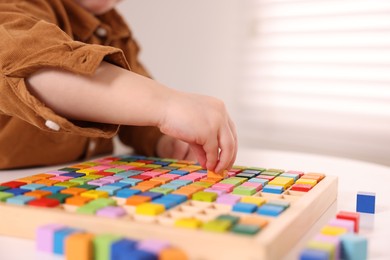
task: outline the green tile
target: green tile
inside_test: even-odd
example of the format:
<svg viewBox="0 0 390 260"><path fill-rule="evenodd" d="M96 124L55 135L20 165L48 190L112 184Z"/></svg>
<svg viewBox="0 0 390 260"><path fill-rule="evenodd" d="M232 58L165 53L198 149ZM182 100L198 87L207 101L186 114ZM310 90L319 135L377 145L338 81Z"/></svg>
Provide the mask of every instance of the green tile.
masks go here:
<svg viewBox="0 0 390 260"><path fill-rule="evenodd" d="M260 227L255 225L241 224L235 224L231 230L232 232L247 235L254 235L259 232L260 228Z"/></svg>
<svg viewBox="0 0 390 260"><path fill-rule="evenodd" d="M0 201L5 202L6 200L7 199L14 196L12 193L11 193L0 191Z"/></svg>
<svg viewBox="0 0 390 260"><path fill-rule="evenodd" d="M208 192L201 191L194 193L192 196L192 200L202 201L207 202L212 202L216 200L218 196L217 194L213 192Z"/></svg>
<svg viewBox="0 0 390 260"><path fill-rule="evenodd" d="M224 214L219 216L215 219L220 220L225 220L230 221L232 225L233 225L237 224L240 219L240 217L231 215Z"/></svg>
<svg viewBox="0 0 390 260"><path fill-rule="evenodd" d="M96 260L110 260L111 258L111 245L115 242L121 239L121 237L117 235L105 234L100 234L95 236L93 240L94 254Z"/></svg>
<svg viewBox="0 0 390 260"><path fill-rule="evenodd" d="M94 215L98 209L104 208L104 206L94 205L84 204L86 205L81 206L77 209L77 213L90 215Z"/></svg>
<svg viewBox="0 0 390 260"><path fill-rule="evenodd" d="M99 187L100 186L94 185L85 184L77 186L77 188L83 188L89 190L95 189Z"/></svg>
<svg viewBox="0 0 390 260"><path fill-rule="evenodd" d="M212 220L205 223L202 227L202 229L209 231L218 232L225 232L229 230L232 225L232 223L228 220L221 220L215 219L217 220Z"/></svg>
<svg viewBox="0 0 390 260"><path fill-rule="evenodd" d="M174 192L174 189L168 188L157 187L149 190L151 192L164 193L162 194L166 195L172 192L173 190Z"/></svg>
<svg viewBox="0 0 390 260"><path fill-rule="evenodd" d="M87 183L88 182L92 180L92 179L85 176L86 177L80 177L68 180L70 181L68 182L73 182L79 184L77 185L82 185Z"/></svg>
<svg viewBox="0 0 390 260"><path fill-rule="evenodd" d="M256 189L255 187L243 186L239 186L234 188L232 193L235 194L239 195L250 196L256 193Z"/></svg>
<svg viewBox="0 0 390 260"><path fill-rule="evenodd" d="M60 203L64 203L67 197L68 198L72 196L72 195L69 194L55 193L56 194L52 194L48 196L46 196L46 198L50 198L58 200Z"/></svg>
<svg viewBox="0 0 390 260"><path fill-rule="evenodd" d="M0 191L3 191L9 189L9 187L5 186L0 186Z"/></svg>
<svg viewBox="0 0 390 260"><path fill-rule="evenodd" d="M268 171L261 172L260 176L261 175L274 176L275 176L275 177L280 175L281 173L280 172L276 172L270 171L266 170Z"/></svg>

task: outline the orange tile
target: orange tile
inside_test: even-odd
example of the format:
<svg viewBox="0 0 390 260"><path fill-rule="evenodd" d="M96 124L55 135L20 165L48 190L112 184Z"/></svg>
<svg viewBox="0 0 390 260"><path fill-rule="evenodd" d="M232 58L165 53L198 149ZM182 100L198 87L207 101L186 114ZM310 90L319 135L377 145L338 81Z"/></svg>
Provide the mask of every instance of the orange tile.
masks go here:
<svg viewBox="0 0 390 260"><path fill-rule="evenodd" d="M147 191L153 188L149 186L143 186L137 185L130 188L132 189L141 190L139 191L143 192Z"/></svg>
<svg viewBox="0 0 390 260"><path fill-rule="evenodd" d="M92 200L92 198L83 197L79 196L72 196L74 197L70 197L65 200L65 203L69 205L80 206L81 206Z"/></svg>
<svg viewBox="0 0 390 260"><path fill-rule="evenodd" d="M34 197L38 199L39 199L52 194L50 191L40 190L34 190L36 191L31 191L24 194L24 196L29 196Z"/></svg>
<svg viewBox="0 0 390 260"><path fill-rule="evenodd" d="M161 184L165 184L171 181L171 179L162 177L156 177L149 180L152 181L157 181L161 183Z"/></svg>
<svg viewBox="0 0 390 260"><path fill-rule="evenodd" d="M46 186L53 186L55 184L61 182L57 180L45 179L41 179L41 180L34 182L37 184L42 184Z"/></svg>
<svg viewBox="0 0 390 260"><path fill-rule="evenodd" d="M77 195L81 194L83 192L88 190L84 188L70 187L72 188L68 188L60 191L60 193L64 194Z"/></svg>
<svg viewBox="0 0 390 260"><path fill-rule="evenodd" d="M141 204L144 203L151 201L151 198L147 196L138 195L134 195L126 199L126 205L136 206Z"/></svg>
<svg viewBox="0 0 390 260"><path fill-rule="evenodd" d="M88 260L93 259L93 254L94 250L93 245L93 240L94 236L92 234L84 233L73 233L68 236L65 240L65 246L64 250L66 259L69 260L77 259L78 260Z"/></svg>
<svg viewBox="0 0 390 260"><path fill-rule="evenodd" d="M180 188L180 189L173 191L172 194L184 195L185 196L189 199L190 199L195 192L195 191L188 189L184 189Z"/></svg>
<svg viewBox="0 0 390 260"><path fill-rule="evenodd" d="M145 181L137 183L137 186L147 186L151 188L153 188L161 185L161 182L157 181L149 180L150 181Z"/></svg>
<svg viewBox="0 0 390 260"><path fill-rule="evenodd" d="M188 190L195 192L201 191L205 189L205 187L199 185L195 185L191 184L190 185L184 186L179 189Z"/></svg>
<svg viewBox="0 0 390 260"><path fill-rule="evenodd" d="M219 178L219 179L207 177L208 178L205 178L200 181L205 182L206 182L214 184L218 183L221 179L222 181L222 178Z"/></svg>
<svg viewBox="0 0 390 260"><path fill-rule="evenodd" d="M185 252L179 249L171 247L169 247L160 251L158 257L159 260L169 260L173 259L178 260L188 260L189 258Z"/></svg>
<svg viewBox="0 0 390 260"><path fill-rule="evenodd" d="M218 179L220 180L227 176L227 172L226 170L220 173L216 173L212 171L208 171L207 173L207 177L213 179Z"/></svg>

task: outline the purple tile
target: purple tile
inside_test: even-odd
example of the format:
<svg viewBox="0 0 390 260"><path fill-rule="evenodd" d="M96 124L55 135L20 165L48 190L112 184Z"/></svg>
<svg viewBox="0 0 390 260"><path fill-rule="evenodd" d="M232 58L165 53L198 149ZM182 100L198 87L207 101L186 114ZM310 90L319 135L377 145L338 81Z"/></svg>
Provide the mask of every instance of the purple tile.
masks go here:
<svg viewBox="0 0 390 260"><path fill-rule="evenodd" d="M88 184L91 185L95 185L100 187L104 185L111 184L111 182L104 180L100 179L96 179L96 180L89 181Z"/></svg>
<svg viewBox="0 0 390 260"><path fill-rule="evenodd" d="M328 225L333 226L346 228L349 231L347 232L353 233L354 231L354 222L350 220L340 219L335 219L337 218L333 219L328 223Z"/></svg>
<svg viewBox="0 0 390 260"><path fill-rule="evenodd" d="M336 250L334 259L337 260L341 259L340 258L341 252L340 242L340 238L337 236L330 236L319 234L314 238L315 241L319 241L329 243L335 245Z"/></svg>
<svg viewBox="0 0 390 260"><path fill-rule="evenodd" d="M238 202L241 198L242 197L230 194L225 194L217 198L216 203L225 204L233 205Z"/></svg>
<svg viewBox="0 0 390 260"><path fill-rule="evenodd" d="M126 215L127 214L125 210L121 207L112 206L108 206L101 209L96 212L96 215L101 216L113 218L118 218Z"/></svg>
<svg viewBox="0 0 390 260"><path fill-rule="evenodd" d="M50 224L43 226L39 227L36 231L36 240L37 250L51 253L53 252L54 242L54 233L58 230L59 230L65 227L64 226L57 224Z"/></svg>
<svg viewBox="0 0 390 260"><path fill-rule="evenodd" d="M209 188L204 190L206 192L211 192L215 193L219 196L220 196L226 193L226 191L222 190L215 189Z"/></svg>
<svg viewBox="0 0 390 260"><path fill-rule="evenodd" d="M137 246L138 249L150 252L157 254L164 249L171 246L169 242L157 240L142 240L144 241L140 241Z"/></svg>
<svg viewBox="0 0 390 260"><path fill-rule="evenodd" d="M119 176L107 176L100 179L101 180L108 181L110 183L118 182L118 181L123 179L123 177Z"/></svg>

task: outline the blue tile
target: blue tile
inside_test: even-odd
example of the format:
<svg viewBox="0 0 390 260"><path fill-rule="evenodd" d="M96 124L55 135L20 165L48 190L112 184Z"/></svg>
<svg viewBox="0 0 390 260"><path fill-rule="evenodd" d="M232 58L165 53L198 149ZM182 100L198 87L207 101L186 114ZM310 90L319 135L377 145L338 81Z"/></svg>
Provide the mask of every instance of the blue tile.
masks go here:
<svg viewBox="0 0 390 260"><path fill-rule="evenodd" d="M118 191L117 192L115 195L117 197L123 198L127 198L134 195L141 193L141 191L139 190L135 190L124 188L126 189L122 189Z"/></svg>
<svg viewBox="0 0 390 260"><path fill-rule="evenodd" d="M23 205L27 204L27 202L28 202L35 199L35 197L26 196L22 195L17 195L19 196L12 197L7 199L6 202L10 204Z"/></svg>
<svg viewBox="0 0 390 260"><path fill-rule="evenodd" d="M263 188L262 192L272 193L276 194L280 194L283 193L284 189L282 186L271 185L267 185Z"/></svg>
<svg viewBox="0 0 390 260"><path fill-rule="evenodd" d="M283 206L280 206L268 204L265 204L258 208L258 210L257 213L261 215L271 216L275 217L281 214L285 209Z"/></svg>
<svg viewBox="0 0 390 260"><path fill-rule="evenodd" d="M29 189L16 188L12 188L14 189L10 189L6 190L6 192L14 194L14 196L21 195L27 192L31 192L30 191Z"/></svg>
<svg viewBox="0 0 390 260"><path fill-rule="evenodd" d="M357 194L356 211L359 212L364 213L368 213L375 214L375 193L367 192L358 192ZM7 192L9 192L8 189Z"/></svg>
<svg viewBox="0 0 390 260"><path fill-rule="evenodd" d="M233 206L232 211L239 212L248 213L252 213L256 211L257 207L257 205L248 203L244 203L241 202L237 203Z"/></svg>
<svg viewBox="0 0 390 260"><path fill-rule="evenodd" d="M300 260L326 260L330 259L329 253L325 251L320 250L308 249L304 249L300 254Z"/></svg>

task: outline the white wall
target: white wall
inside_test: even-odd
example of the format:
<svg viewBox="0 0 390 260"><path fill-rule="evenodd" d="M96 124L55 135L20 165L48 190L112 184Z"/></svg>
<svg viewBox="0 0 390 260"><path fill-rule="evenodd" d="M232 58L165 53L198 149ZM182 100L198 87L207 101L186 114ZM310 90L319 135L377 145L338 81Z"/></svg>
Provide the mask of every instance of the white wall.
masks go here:
<svg viewBox="0 0 390 260"><path fill-rule="evenodd" d="M272 124L276 117L272 110L261 109L260 105L267 100L262 92L257 93L245 84L248 80L245 75L253 71L248 68L248 58L253 65L253 51L248 57L248 44L251 46L256 28L270 29L275 28L257 20L253 21L253 13L258 16L266 9L275 10L274 5L285 11L312 11L300 8L300 1L292 1L280 2L260 0L253 1L245 0L199 0L195 1L183 0L165 0L161 1L143 0L124 0L117 8L123 14L142 48L141 59L155 79L171 87L187 91L207 94L223 99L237 124L241 145L262 148L289 150L327 154L381 163L389 165L389 135L385 133L390 126L388 121L377 121L383 126L376 132L377 127L371 123L376 117L354 122L357 126L351 130L338 123L336 119L343 116L342 111L334 111L336 115L327 125L340 127L335 135L322 129L324 122L318 115L314 115L314 120L304 117L305 113L315 113L310 108L303 111L303 116L299 116L300 120L307 119L305 124L299 124L300 129L294 131L304 138L298 139L291 126L284 126L293 120L297 124L289 114L293 113L290 109L284 113L279 125ZM260 60L269 58L269 51L261 52L257 45L253 49ZM260 35L260 43L272 42L273 37L278 34ZM291 87L291 81L286 81L289 91L285 97L292 98L291 91L299 91L299 87ZM261 76L259 80L251 77L257 87L266 87L262 81L268 77ZM343 2L340 6L348 11L360 7L354 4L347 5ZM283 106L272 98L270 106L280 110ZM331 141L322 137L321 132L315 129L321 129L329 136ZM362 129L362 125L366 126L371 125L372 131ZM313 11L322 12L323 8L313 8ZM317 1L303 1L302 4L309 2L314 5ZM325 91L321 84L313 84ZM310 97L306 97L305 102L313 101ZM293 6L283 9L284 4ZM282 26L281 31L289 27ZM271 68L265 62L265 68ZM279 69L274 73L282 73ZM297 62L302 62L299 56ZM383 11L381 6L378 11ZM276 17L281 13L275 13Z"/></svg>
<svg viewBox="0 0 390 260"><path fill-rule="evenodd" d="M201 93L221 98L226 102L230 110L232 110L232 94L236 80L234 70L236 66L235 62L237 49L237 13L239 0L199 0L195 1L183 0L166 0L162 1L142 0L124 0L117 8L125 17L142 49L141 60L151 73L154 78L160 82L171 87L187 91Z"/></svg>

